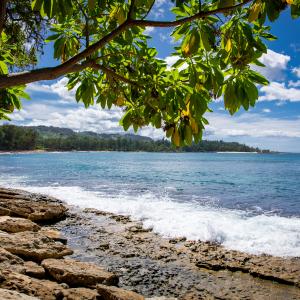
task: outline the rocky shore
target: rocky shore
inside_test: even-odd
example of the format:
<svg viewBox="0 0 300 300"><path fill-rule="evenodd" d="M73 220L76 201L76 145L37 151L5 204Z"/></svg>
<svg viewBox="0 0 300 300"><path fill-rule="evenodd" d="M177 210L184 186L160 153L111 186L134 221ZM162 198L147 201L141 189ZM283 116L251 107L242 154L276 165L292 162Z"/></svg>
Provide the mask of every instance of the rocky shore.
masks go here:
<svg viewBox="0 0 300 300"><path fill-rule="evenodd" d="M24 191L0 188L0 299L66 299L102 299L106 300L173 299L183 300L202 299L300 299L300 258L281 258L264 255L258 256L225 249L219 245L194 241L188 241L184 238L170 239L163 238L148 229L143 228L142 224L127 217L91 209L82 211L75 207L69 207L57 199Z"/></svg>

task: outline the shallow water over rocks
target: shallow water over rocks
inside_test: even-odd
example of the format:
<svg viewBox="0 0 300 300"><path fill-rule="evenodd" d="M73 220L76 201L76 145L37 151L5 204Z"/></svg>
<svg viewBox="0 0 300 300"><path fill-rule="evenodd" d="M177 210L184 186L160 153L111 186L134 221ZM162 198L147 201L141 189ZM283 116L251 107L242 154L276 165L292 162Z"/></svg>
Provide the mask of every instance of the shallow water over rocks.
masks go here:
<svg viewBox="0 0 300 300"><path fill-rule="evenodd" d="M176 297L180 299L300 299L300 258L294 258L285 259L269 256L257 256L228 250L217 244L188 241L184 238L172 239L166 239L142 227L141 223L132 221L127 217L90 209L80 211L73 207L69 217L55 226L68 238L70 247L74 250L73 257L80 260L99 263L118 275L120 280L119 285L123 288L135 291L148 297L161 296Z"/></svg>

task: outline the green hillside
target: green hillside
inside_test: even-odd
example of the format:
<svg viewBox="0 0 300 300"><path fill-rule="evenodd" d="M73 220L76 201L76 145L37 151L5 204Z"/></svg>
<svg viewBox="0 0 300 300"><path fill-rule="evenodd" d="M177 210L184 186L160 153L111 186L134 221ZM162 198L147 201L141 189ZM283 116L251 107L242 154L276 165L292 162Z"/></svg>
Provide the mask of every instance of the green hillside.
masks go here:
<svg viewBox="0 0 300 300"><path fill-rule="evenodd" d="M9 125L2 125L0 128L0 151L7 151L38 150L55 151L135 151L164 152L227 152L231 151L242 152L270 152L267 150L263 150L234 142L214 141L203 140L199 143L188 147L176 148L166 139L158 140L154 140L148 137L131 134L100 134L93 132L75 132L71 129L63 128L42 126L28 127Z"/></svg>

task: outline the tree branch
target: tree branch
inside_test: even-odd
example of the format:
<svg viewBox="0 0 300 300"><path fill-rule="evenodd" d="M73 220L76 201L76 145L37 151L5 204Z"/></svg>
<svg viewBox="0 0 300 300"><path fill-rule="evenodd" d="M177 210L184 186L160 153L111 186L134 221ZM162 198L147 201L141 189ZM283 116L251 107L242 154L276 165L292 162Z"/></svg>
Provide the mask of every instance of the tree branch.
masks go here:
<svg viewBox="0 0 300 300"><path fill-rule="evenodd" d="M130 7L129 5L129 10L127 18L128 20L132 20L133 15L135 7L135 0L131 0Z"/></svg>
<svg viewBox="0 0 300 300"><path fill-rule="evenodd" d="M42 80L50 80L55 79L65 74L79 71L89 66L87 63L77 64L81 61L90 56L95 52L103 47L120 34L129 28L136 26L168 27L172 27L176 26L212 15L230 11L243 6L253 1L254 0L246 0L233 6L203 12L202 11L192 16L173 21L162 21L140 20L132 20L129 18L122 24L101 39L67 61L55 67L37 69L32 71L2 76L0 76L0 88L8 88L14 86L21 85ZM130 5L133 6L134 0L133 0ZM1 4L6 1L0 0Z"/></svg>
<svg viewBox="0 0 300 300"><path fill-rule="evenodd" d="M99 70L100 70L114 78L124 82L131 85L141 88L142 88L139 84L134 81L131 80L123 76L116 73L112 70L106 67L99 64L94 63L92 66L92 68Z"/></svg>
<svg viewBox="0 0 300 300"><path fill-rule="evenodd" d="M244 1L236 5L227 7L219 8L213 10L207 11L201 11L194 15L189 17L183 18L173 21L162 21L142 20L134 20L133 22L135 26L141 26L162 27L173 27L181 25L185 23L191 22L195 20L207 17L211 15L227 12L236 9L245 5L253 1L254 0L244 0Z"/></svg>

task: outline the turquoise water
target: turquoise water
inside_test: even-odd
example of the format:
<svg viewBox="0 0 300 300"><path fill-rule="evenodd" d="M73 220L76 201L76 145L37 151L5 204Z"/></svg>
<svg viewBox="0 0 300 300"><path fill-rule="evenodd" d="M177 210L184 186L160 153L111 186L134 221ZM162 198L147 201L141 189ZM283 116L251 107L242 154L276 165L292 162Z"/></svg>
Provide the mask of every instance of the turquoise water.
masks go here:
<svg viewBox="0 0 300 300"><path fill-rule="evenodd" d="M166 236L185 236L190 239L197 239L215 241L221 243L226 247L254 253L266 253L283 256L300 256L300 154L273 154L215 153L164 153L74 152L70 153L14 154L0 155L0 185L24 188L30 190L49 194L81 207L91 207L130 215L134 218L142 220L145 225Z"/></svg>

